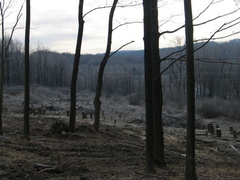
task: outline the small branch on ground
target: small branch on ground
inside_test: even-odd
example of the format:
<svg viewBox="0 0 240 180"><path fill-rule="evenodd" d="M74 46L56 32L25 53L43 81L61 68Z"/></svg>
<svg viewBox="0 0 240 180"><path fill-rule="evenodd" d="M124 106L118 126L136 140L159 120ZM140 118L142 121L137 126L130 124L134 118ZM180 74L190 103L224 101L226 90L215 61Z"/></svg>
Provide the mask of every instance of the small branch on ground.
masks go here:
<svg viewBox="0 0 240 180"><path fill-rule="evenodd" d="M66 162L65 163L58 165L52 165L54 166L44 164L36 163L35 162L34 166L38 171L38 173L46 172L51 173L56 173L58 174L64 172L64 170L71 164Z"/></svg>

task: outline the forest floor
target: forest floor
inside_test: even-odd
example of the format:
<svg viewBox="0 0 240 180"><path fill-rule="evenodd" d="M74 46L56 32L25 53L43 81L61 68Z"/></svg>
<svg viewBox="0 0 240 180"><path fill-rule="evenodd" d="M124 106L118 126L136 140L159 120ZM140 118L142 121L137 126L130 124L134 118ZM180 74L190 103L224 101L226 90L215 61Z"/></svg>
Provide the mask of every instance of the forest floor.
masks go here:
<svg viewBox="0 0 240 180"><path fill-rule="evenodd" d="M113 97L102 97L102 114L100 132L95 132L92 126L93 120L88 114L87 119L82 119L81 113L84 111L91 114L93 108L92 104L93 96L85 92L78 96L78 112L75 133L68 133L54 134L51 128L54 123L60 120L64 123L68 124L67 110L69 109L69 92L65 89L54 89L38 87L31 90L31 105L33 109L46 108L45 114L35 112L30 116L31 136L30 140L23 139L23 117L22 110L23 94L21 88L9 88L4 95L4 110L3 127L4 133L0 138L0 179L5 180L93 180L101 179L105 180L143 180L145 179L180 180L184 179L186 136L186 119L184 115L184 111L173 107L165 107L163 116L164 120L165 153L167 165L165 168L156 167L156 174L147 174L145 170L145 136L144 107L139 106L127 105L127 97L122 98L117 96ZM240 180L240 122L223 118L213 119L203 119L198 116L196 126L196 166L197 176L199 180ZM209 123L219 126L222 130L222 137L217 137L213 134L206 135L207 127ZM237 131L237 138L233 138L229 130L230 125Z"/></svg>

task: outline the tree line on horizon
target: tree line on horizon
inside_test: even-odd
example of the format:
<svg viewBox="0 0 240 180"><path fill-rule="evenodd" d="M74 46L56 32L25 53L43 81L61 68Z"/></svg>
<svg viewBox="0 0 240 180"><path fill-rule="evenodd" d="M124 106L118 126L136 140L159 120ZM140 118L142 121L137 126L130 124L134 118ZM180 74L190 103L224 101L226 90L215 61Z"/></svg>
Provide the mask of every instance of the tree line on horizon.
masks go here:
<svg viewBox="0 0 240 180"><path fill-rule="evenodd" d="M240 62L239 64L240 54L239 48L240 42L239 38L228 42L211 42L199 51L195 53L196 70L195 74L196 78L196 94L197 98L206 97L218 97L222 99L240 99ZM107 94L114 94L139 96L144 97L144 84L143 51L120 51L119 54L112 56L106 68L104 75L104 84L103 91ZM53 87L69 87L70 83L74 54L68 53L59 53L40 48L30 53L30 84ZM5 64L5 76L4 83L6 86L23 85L23 76L24 54L22 51L21 43L13 41L11 44L11 52ZM97 70L103 54L83 54L79 67L80 71L78 77L77 90L89 90L94 92L96 88ZM163 73L163 88L166 93L170 91L172 93L176 92L186 94L186 62L183 60L174 64ZM174 47L160 49L160 54L165 57L172 52L176 51L182 47L182 45L177 45ZM171 60L178 57L175 55L169 57L166 61L162 63L162 69L166 69ZM183 50L178 56L185 53ZM195 46L200 46L200 44L195 44Z"/></svg>

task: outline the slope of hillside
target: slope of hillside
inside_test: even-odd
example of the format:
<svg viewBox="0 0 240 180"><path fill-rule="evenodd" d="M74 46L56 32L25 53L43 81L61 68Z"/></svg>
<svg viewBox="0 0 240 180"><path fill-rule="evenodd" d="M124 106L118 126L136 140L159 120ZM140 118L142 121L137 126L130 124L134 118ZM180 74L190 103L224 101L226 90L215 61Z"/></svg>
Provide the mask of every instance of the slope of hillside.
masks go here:
<svg viewBox="0 0 240 180"><path fill-rule="evenodd" d="M164 112L165 153L168 167L163 169L156 167L156 174L152 175L145 172L145 136L144 107L128 105L125 97L114 96L106 98L102 98L102 112L100 132L95 132L92 126L93 120L88 114L86 119L82 119L82 112L92 112L93 108L92 101L94 95L87 92L81 92L78 96L78 110L76 126L76 133L69 133L64 131L59 134L53 134L51 128L54 123L59 120L67 125L68 121L67 112L69 108L69 90L58 88L35 87L35 89L31 89L31 107L36 110L30 115L31 125L31 140L24 140L22 135L23 123L22 105L23 99L23 93L20 87L9 89L5 94L4 99L5 109L3 121L4 135L0 136L0 179L31 179L40 180L44 179L59 180L66 180L119 179L127 179L131 180L146 179L160 179L173 180L184 179L185 149L186 142L185 137L186 133L185 126L186 126L184 112L180 111ZM198 179L206 180L235 179L240 179L239 163L240 161L240 141L239 136L240 122L233 122L222 119L201 119L200 117L197 121L196 140L196 162ZM222 138L209 134L206 137L207 123L218 124L222 129ZM227 127L232 126L237 130L237 138L233 138ZM46 108L45 113L41 113L36 109Z"/></svg>

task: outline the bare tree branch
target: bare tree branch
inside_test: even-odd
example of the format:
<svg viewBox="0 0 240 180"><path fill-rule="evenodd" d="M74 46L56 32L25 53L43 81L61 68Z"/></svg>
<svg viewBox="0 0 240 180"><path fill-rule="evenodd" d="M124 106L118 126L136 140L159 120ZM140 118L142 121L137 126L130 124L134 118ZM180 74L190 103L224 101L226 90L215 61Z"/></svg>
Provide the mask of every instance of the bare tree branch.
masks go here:
<svg viewBox="0 0 240 180"><path fill-rule="evenodd" d="M233 62L229 62L225 61L226 59L215 59L201 58L197 58L194 60L207 63L218 64L223 64L236 65L240 66L240 63ZM229 58L228 59L235 60L239 61L240 59L238 58L231 58L233 59Z"/></svg>
<svg viewBox="0 0 240 180"><path fill-rule="evenodd" d="M207 41L199 47L195 49L194 48L194 52L195 52L207 45L214 36L225 26L225 23L212 34L208 40L207 38ZM186 56L187 55L184 55L180 56L177 58L166 67L160 74L161 75L167 70L175 63ZM180 50L180 52L184 51L186 49L184 46L184 48ZM169 55L165 57L165 58L162 59L166 60L168 59L166 57L170 57ZM175 52L171 53L172 55L177 53Z"/></svg>
<svg viewBox="0 0 240 180"><path fill-rule="evenodd" d="M178 61L186 56L187 55L184 55L180 56L172 62L162 71L161 72L159 76L161 75L166 71L174 64ZM186 49L185 47L184 50Z"/></svg>
<svg viewBox="0 0 240 180"><path fill-rule="evenodd" d="M221 29L221 31L223 31L237 25L240 23L240 21L236 22L238 20L240 20L240 17L237 18L231 21L225 23L226 25L230 25L226 27ZM232 24L233 23L235 24Z"/></svg>
<svg viewBox="0 0 240 180"><path fill-rule="evenodd" d="M90 10L88 12L83 15L83 18L92 12L98 10L107 9L105 8L110 8L113 6L109 5L105 5L103 6L97 7ZM122 5L118 5L117 8L120 8L133 7L141 5L140 3L135 3L137 4L132 4Z"/></svg>
<svg viewBox="0 0 240 180"><path fill-rule="evenodd" d="M194 24L194 26L198 26L203 25L216 20L222 18L233 14L239 11L240 9L240 8L237 8L237 9L228 13L221 15L218 16L203 22L196 24Z"/></svg>
<svg viewBox="0 0 240 180"><path fill-rule="evenodd" d="M195 26L193 27L203 25L214 21L221 18L231 15L238 12L240 9L240 8L237 8L236 10L229 12L219 16L213 18L203 22L196 24L192 25ZM195 20L201 16L208 8L209 10L209 7L213 4L221 2L223 0L220 0L216 2L213 1L215 0L212 0L210 4L201 12L199 12L201 13L197 15L193 20ZM164 31L160 33L159 32L159 37L165 34L170 33L174 33L180 30L186 26L184 25L181 26L173 30L169 31Z"/></svg>
<svg viewBox="0 0 240 180"><path fill-rule="evenodd" d="M172 15L169 17L165 18L165 20L161 20L160 22L163 22L158 26L160 27L169 22L170 22L171 19L176 16L179 16L179 14L175 14L177 15Z"/></svg>
<svg viewBox="0 0 240 180"><path fill-rule="evenodd" d="M17 15L17 17L14 25L13 26L11 31L9 40L6 47L6 52L8 50L12 39L14 33L17 27L18 23L22 16L22 13L23 5L22 5ZM7 56L6 57L7 59Z"/></svg>
<svg viewBox="0 0 240 180"><path fill-rule="evenodd" d="M141 24L144 22L139 21L136 21L132 22L128 22L120 24L114 28L113 27L113 31L117 29L122 26L133 24Z"/></svg>
<svg viewBox="0 0 240 180"><path fill-rule="evenodd" d="M238 32L235 32L231 34L225 36L221 36L216 38L212 38L212 40L224 39L232 36L238 34L240 34L240 31L236 31Z"/></svg>
<svg viewBox="0 0 240 180"><path fill-rule="evenodd" d="M199 18L202 14L206 12L214 2L216 0L212 0L207 7L194 18L193 21Z"/></svg>
<svg viewBox="0 0 240 180"><path fill-rule="evenodd" d="M92 12L98 10L109 8L111 8L111 6L100 6L102 7L97 7L90 10L86 13L83 15L83 18Z"/></svg>
<svg viewBox="0 0 240 180"><path fill-rule="evenodd" d="M204 41L204 44L194 50L194 52L195 52L202 48L210 42L211 39L212 41L212 39L222 28L223 27L225 26L225 22L221 27L217 28L219 29L215 31L205 43Z"/></svg>
<svg viewBox="0 0 240 180"><path fill-rule="evenodd" d="M159 32L159 37L165 34L170 33L174 33L180 30L186 26L184 25L183 25L179 27L174 30L170 31L164 31L160 33Z"/></svg>
<svg viewBox="0 0 240 180"><path fill-rule="evenodd" d="M169 60L169 58L175 54L177 54L184 51L185 49L185 47L177 51L175 51L173 52L161 59L161 61Z"/></svg>
<svg viewBox="0 0 240 180"><path fill-rule="evenodd" d="M120 50L126 46L130 44L135 42L136 41L133 41L129 42L123 45L115 51L109 55L109 58L119 51Z"/></svg>

